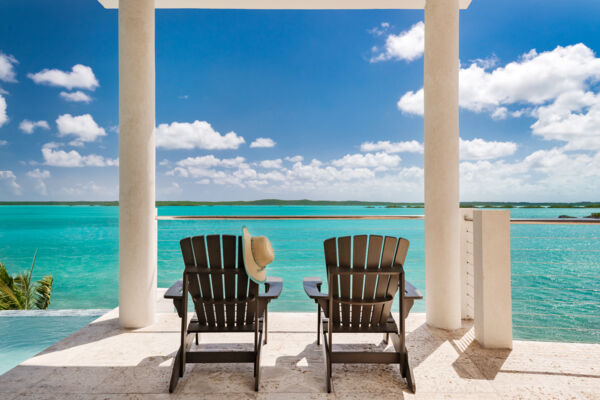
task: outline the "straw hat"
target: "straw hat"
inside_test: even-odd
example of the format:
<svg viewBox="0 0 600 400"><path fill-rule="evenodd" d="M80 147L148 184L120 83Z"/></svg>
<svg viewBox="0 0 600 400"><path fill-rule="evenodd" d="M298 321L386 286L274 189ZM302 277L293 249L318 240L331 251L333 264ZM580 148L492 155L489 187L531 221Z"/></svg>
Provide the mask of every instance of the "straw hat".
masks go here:
<svg viewBox="0 0 600 400"><path fill-rule="evenodd" d="M243 233L243 256L245 268L248 275L255 283L264 283L266 279L266 266L274 260L274 252L271 244L268 238L264 236L251 236L245 225L242 229Z"/></svg>

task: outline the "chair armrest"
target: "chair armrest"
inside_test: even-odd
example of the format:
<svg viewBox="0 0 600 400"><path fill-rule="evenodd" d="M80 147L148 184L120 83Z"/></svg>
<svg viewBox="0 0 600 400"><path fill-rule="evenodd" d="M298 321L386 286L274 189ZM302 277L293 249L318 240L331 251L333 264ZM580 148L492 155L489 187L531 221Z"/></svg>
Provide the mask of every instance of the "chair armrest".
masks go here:
<svg viewBox="0 0 600 400"><path fill-rule="evenodd" d="M178 300L183 298L183 280L181 279L177 281L164 293L164 298L169 299Z"/></svg>
<svg viewBox="0 0 600 400"><path fill-rule="evenodd" d="M320 278L316 277L308 277L303 279L303 286L306 293L308 297L318 302L319 299L323 299L328 298L328 294L322 293L321 290L322 282Z"/></svg>
<svg viewBox="0 0 600 400"><path fill-rule="evenodd" d="M279 277L267 277L265 284L265 288L266 292L263 294L259 294L259 298L271 300L271 299L275 299L279 297L281 293L283 285L283 280Z"/></svg>
<svg viewBox="0 0 600 400"><path fill-rule="evenodd" d="M409 282L405 280L405 298L408 299L422 299L423 297L419 290L415 287Z"/></svg>

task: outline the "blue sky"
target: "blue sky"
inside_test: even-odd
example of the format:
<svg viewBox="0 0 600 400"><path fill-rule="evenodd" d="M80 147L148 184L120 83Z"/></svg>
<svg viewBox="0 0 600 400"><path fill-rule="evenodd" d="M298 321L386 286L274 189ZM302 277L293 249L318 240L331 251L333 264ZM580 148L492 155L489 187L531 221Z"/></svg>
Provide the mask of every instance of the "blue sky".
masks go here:
<svg viewBox="0 0 600 400"><path fill-rule="evenodd" d="M422 11L240 11L158 10L156 19L157 199L219 200L270 198L352 199L398 201L423 201L423 127L421 90L423 80ZM471 7L461 13L461 200L532 201L598 201L600 196L600 44L600 3L596 1L511 1L473 0ZM95 0L36 1L0 1L0 200L115 200L118 192L118 73L117 11L104 9Z"/></svg>

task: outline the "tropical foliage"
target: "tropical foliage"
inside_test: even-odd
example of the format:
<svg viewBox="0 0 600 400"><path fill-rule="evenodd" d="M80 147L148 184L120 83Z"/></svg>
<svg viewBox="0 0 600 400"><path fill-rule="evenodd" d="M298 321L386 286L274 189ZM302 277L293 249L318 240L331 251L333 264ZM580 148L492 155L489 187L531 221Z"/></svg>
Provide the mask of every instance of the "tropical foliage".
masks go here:
<svg viewBox="0 0 600 400"><path fill-rule="evenodd" d="M14 276L9 275L4 265L0 262L0 310L8 310L47 309L50 303L53 280L51 275L46 276L36 282L31 282L33 271L35 264L37 254L36 250L30 270L19 273Z"/></svg>

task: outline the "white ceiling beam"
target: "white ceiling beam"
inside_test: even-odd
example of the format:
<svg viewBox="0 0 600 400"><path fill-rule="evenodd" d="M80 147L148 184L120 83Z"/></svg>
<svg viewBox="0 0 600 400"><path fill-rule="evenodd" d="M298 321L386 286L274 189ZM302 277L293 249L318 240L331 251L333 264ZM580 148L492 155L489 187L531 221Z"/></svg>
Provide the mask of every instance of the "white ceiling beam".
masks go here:
<svg viewBox="0 0 600 400"><path fill-rule="evenodd" d="M160 9L247 9L266 10L270 9L275 10L330 10L343 9L347 10L372 9L424 9L426 0L155 0L155 8ZM119 0L98 0L106 9L117 9L119 4ZM465 9L469 7L471 0L459 0L460 9Z"/></svg>

